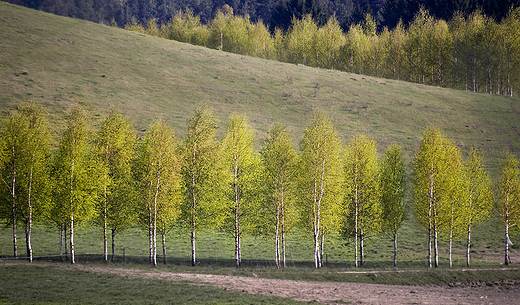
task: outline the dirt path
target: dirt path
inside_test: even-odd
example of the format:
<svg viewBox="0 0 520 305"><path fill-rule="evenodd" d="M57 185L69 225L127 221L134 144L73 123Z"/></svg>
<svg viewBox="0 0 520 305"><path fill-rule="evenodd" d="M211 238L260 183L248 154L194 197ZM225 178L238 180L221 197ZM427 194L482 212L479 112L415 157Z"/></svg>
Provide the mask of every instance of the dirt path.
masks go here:
<svg viewBox="0 0 520 305"><path fill-rule="evenodd" d="M273 295L301 301L316 301L326 304L383 304L387 305L400 304L520 304L520 287L516 285L508 285L473 287L414 286L327 282L314 282L268 279L249 277L177 273L158 271L112 268L102 268L77 265L64 268L77 269L93 272L115 274L131 278L138 277L144 277L177 281L188 281L197 284L208 284L221 289L253 294Z"/></svg>

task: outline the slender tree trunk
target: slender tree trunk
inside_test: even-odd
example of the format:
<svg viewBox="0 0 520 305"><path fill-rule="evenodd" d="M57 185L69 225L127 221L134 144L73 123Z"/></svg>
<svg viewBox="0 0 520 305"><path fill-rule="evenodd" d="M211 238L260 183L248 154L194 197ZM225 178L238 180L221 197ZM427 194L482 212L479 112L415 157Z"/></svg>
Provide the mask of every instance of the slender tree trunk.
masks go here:
<svg viewBox="0 0 520 305"><path fill-rule="evenodd" d="M60 254L60 261L63 262L63 240L64 236L63 231L64 231L63 226L60 226L59 232L60 236L59 246Z"/></svg>
<svg viewBox="0 0 520 305"><path fill-rule="evenodd" d="M279 206L277 210L277 213L281 213L281 215L277 214L277 218L281 216L281 224L282 246L282 251L283 267L286 268L286 264L285 243L285 214L284 189L283 184L282 182L281 189L281 200L279 204ZM280 181L283 181L283 170L280 175L281 177ZM280 256L279 249L278 251L278 256ZM280 260L280 257L277 258ZM277 225L279 225L278 222Z"/></svg>
<svg viewBox="0 0 520 305"><path fill-rule="evenodd" d="M437 225L435 220L434 229L434 249L435 267L438 267L438 260L439 262L438 255L438 230Z"/></svg>
<svg viewBox="0 0 520 305"><path fill-rule="evenodd" d="M364 265L364 240L363 229L364 228L360 227L360 266L363 267Z"/></svg>
<svg viewBox="0 0 520 305"><path fill-rule="evenodd" d="M153 267L157 266L157 228L158 206L158 197L160 188L162 169L162 165L161 160L162 156L159 156L158 166L157 173L157 180L155 188L153 208L153 212L152 233L152 243Z"/></svg>
<svg viewBox="0 0 520 305"><path fill-rule="evenodd" d="M322 263L320 259L320 244L319 239L320 239L321 205L321 201L323 197L324 189L324 181L325 169L326 157L324 154L322 161L321 169L320 184L320 189L319 196L317 202L317 217L315 227L315 262L316 268L322 268ZM315 191L316 189L316 183L315 185ZM316 190L315 193L316 195Z"/></svg>
<svg viewBox="0 0 520 305"><path fill-rule="evenodd" d="M471 266L470 265L470 255L471 237L471 233L472 213L472 204L473 184L473 177L470 182L470 189L469 204L468 208L469 212L468 218L467 241L466 257L467 267Z"/></svg>
<svg viewBox="0 0 520 305"><path fill-rule="evenodd" d="M191 238L191 246L192 250L191 257L191 262L192 266L196 266L196 260L195 237L195 232L196 226L195 222L196 210L196 196L195 189L196 185L195 176L195 161L193 161L192 168L191 176L192 180L192 187L191 192L192 200L190 220ZM193 154L193 160L196 160L196 156L197 150L196 144L195 143Z"/></svg>
<svg viewBox="0 0 520 305"><path fill-rule="evenodd" d="M470 254L471 236L471 220L470 221L469 219L468 227L468 231L467 246L466 253L467 267L470 267ZM470 214L470 219L471 219L471 215Z"/></svg>
<svg viewBox="0 0 520 305"><path fill-rule="evenodd" d="M17 245L17 223L16 202L16 178L17 174L16 169L16 162L13 162L12 184L11 194L12 204L12 220L13 250L13 254L14 258L18 258ZM13 145L13 159L15 155L15 149Z"/></svg>
<svg viewBox="0 0 520 305"><path fill-rule="evenodd" d="M505 265L509 265L511 261L510 262L509 249L509 244L511 243L509 237L509 206L508 208L509 200L509 194L507 194L506 197L505 219L505 259L504 263Z"/></svg>
<svg viewBox="0 0 520 305"><path fill-rule="evenodd" d="M111 237L112 235L112 239L111 248L112 252L111 261L114 262L115 262L115 240L116 228L112 228L111 230L112 232Z"/></svg>
<svg viewBox="0 0 520 305"><path fill-rule="evenodd" d="M75 165L76 139L75 136L73 140L72 151L71 169L70 186L70 216L71 214L70 221L70 243L71 263L75 265L75 260L74 237L74 183Z"/></svg>
<svg viewBox="0 0 520 305"><path fill-rule="evenodd" d="M241 264L241 258L240 239L241 235L240 226L240 210L239 185L238 180L239 176L238 163L238 157L239 156L235 155L234 172L234 180L235 202L235 255L236 267L239 268Z"/></svg>
<svg viewBox="0 0 520 305"><path fill-rule="evenodd" d="M191 228L191 243L192 251L191 262L192 266L196 266L196 260L195 243L195 227L194 223L192 223Z"/></svg>
<svg viewBox="0 0 520 305"><path fill-rule="evenodd" d="M166 247L165 230L164 226L162 229L162 242L163 258L163 264L165 265L167 264Z"/></svg>
<svg viewBox="0 0 520 305"><path fill-rule="evenodd" d="M75 264L75 257L74 238L74 212L72 208L71 210L71 214L70 233L70 246L71 260L71 264Z"/></svg>
<svg viewBox="0 0 520 305"><path fill-rule="evenodd" d="M104 244L104 252L103 259L105 263L108 261L108 246L107 227L107 217L106 198L106 186L105 188L105 199L104 214L103 218L104 218L103 228Z"/></svg>
<svg viewBox="0 0 520 305"><path fill-rule="evenodd" d="M320 265L323 266L324 266L324 248L324 228L322 227L321 237L321 241L320 250L321 250L320 257Z"/></svg>
<svg viewBox="0 0 520 305"><path fill-rule="evenodd" d="M154 267L157 266L157 229L156 225L157 215L155 210L154 212L154 218L152 226L153 226L152 231L152 256L153 262L152 262Z"/></svg>
<svg viewBox="0 0 520 305"><path fill-rule="evenodd" d="M149 233L149 241L148 239L149 245L149 261L150 265L154 265L153 254L153 217L152 206L150 201L148 201L148 216L149 220L148 224L149 228L148 227ZM150 198L147 199L150 200Z"/></svg>
<svg viewBox="0 0 520 305"><path fill-rule="evenodd" d="M285 234L285 219L283 213L283 205L282 207L282 251L283 263L283 267L286 268L286 251Z"/></svg>
<svg viewBox="0 0 520 305"><path fill-rule="evenodd" d="M29 262L32 262L33 260L32 250L31 241L31 229L29 225L26 228L25 232L26 238L26 244L27 256L29 260Z"/></svg>
<svg viewBox="0 0 520 305"><path fill-rule="evenodd" d="M34 166L34 153L31 158L30 173L29 179L28 198L28 203L29 215L26 227L26 236L27 258L28 256L30 262L34 261L33 260L33 254L31 241L32 227L33 216L32 193L33 172Z"/></svg>
<svg viewBox="0 0 520 305"><path fill-rule="evenodd" d="M453 234L452 229L453 231L452 227L450 230L449 245L449 263L451 269L452 267L452 242Z"/></svg>
<svg viewBox="0 0 520 305"><path fill-rule="evenodd" d="M279 236L280 226L280 204L278 203L276 207L276 223L275 242L275 261L277 269L281 268L280 267L280 240Z"/></svg>
<svg viewBox="0 0 520 305"><path fill-rule="evenodd" d="M429 198L428 219L428 226L429 224L428 231L428 260L429 268L433 267L432 266L432 235L432 206L434 201L434 197L433 193L434 189L433 170L433 164L432 162L430 173L430 187Z"/></svg>
<svg viewBox="0 0 520 305"><path fill-rule="evenodd" d="M314 230L314 244L315 242L314 249L314 258L315 268L319 268L320 267L319 262L319 229L316 228L316 224Z"/></svg>
<svg viewBox="0 0 520 305"><path fill-rule="evenodd" d="M354 240L355 250L354 255L355 253L355 266L357 269L358 265L358 212L359 214L358 207L358 196L357 171L357 163L356 161L354 177L355 192L354 196L355 214L354 224L355 228Z"/></svg>
<svg viewBox="0 0 520 305"><path fill-rule="evenodd" d="M450 269L452 266L452 245L453 235L454 217L454 202L452 202L451 205L451 215L449 239L449 261Z"/></svg>
<svg viewBox="0 0 520 305"><path fill-rule="evenodd" d="M397 267L397 231L398 230L394 229L394 267Z"/></svg>

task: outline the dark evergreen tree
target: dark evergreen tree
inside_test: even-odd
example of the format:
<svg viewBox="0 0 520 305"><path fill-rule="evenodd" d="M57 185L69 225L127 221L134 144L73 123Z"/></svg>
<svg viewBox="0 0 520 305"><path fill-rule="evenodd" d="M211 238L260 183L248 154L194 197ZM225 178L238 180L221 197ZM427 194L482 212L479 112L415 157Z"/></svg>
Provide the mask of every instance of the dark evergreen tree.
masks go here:
<svg viewBox="0 0 520 305"><path fill-rule="evenodd" d="M273 11L270 25L272 31L276 28L287 30L292 24L293 17L300 20L306 15L310 15L314 21L319 27L326 23L327 17L325 12L316 0L280 0L280 1Z"/></svg>

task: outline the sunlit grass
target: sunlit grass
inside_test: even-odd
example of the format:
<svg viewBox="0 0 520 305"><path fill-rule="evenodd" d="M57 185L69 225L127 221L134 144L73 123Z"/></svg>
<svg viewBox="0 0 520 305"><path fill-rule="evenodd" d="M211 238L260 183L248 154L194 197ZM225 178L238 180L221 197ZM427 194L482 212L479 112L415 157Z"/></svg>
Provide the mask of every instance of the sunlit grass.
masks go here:
<svg viewBox="0 0 520 305"><path fill-rule="evenodd" d="M247 304L303 304L288 299L226 291L208 286L194 285L187 282L174 282L163 280L144 278L128 278L123 276L59 268L59 266L43 266L37 265L0 265L0 303L15 304Z"/></svg>

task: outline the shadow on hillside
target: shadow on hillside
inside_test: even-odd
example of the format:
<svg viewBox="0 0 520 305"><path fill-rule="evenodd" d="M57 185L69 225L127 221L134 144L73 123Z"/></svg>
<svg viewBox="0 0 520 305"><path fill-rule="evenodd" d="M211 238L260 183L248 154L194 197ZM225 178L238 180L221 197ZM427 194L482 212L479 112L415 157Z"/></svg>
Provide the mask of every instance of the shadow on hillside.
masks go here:
<svg viewBox="0 0 520 305"><path fill-rule="evenodd" d="M394 268L392 261L365 262L364 266L359 268L355 268L353 262L332 262L326 261L324 264L325 269L332 269L353 271L374 270L418 269L427 268L427 262L409 261L398 261L398 268ZM211 258L199 258L196 266L214 268L235 268L235 259ZM113 263L109 255L109 262L113 264L124 264L149 265L149 260L148 256L116 256ZM241 267L254 269L271 268L276 268L275 261L271 260L242 259ZM76 254L76 263L103 263L103 256L96 254ZM191 260L187 257L168 257L166 265L186 267L191 267ZM287 261L287 268L308 269L314 269L314 261ZM68 258L64 255L62 260L58 254L54 256L44 256L34 257L34 261L47 262L67 262ZM491 267L496 268L496 264L491 263L487 264L480 264L472 266L474 268L487 268ZM164 265L162 256L157 256L157 265ZM466 268L465 264L455 265L453 269L462 268ZM14 260L14 257L0 257L3 260ZM16 259L22 261L29 259L26 257L19 257ZM448 266L440 265L440 268L449 268Z"/></svg>

